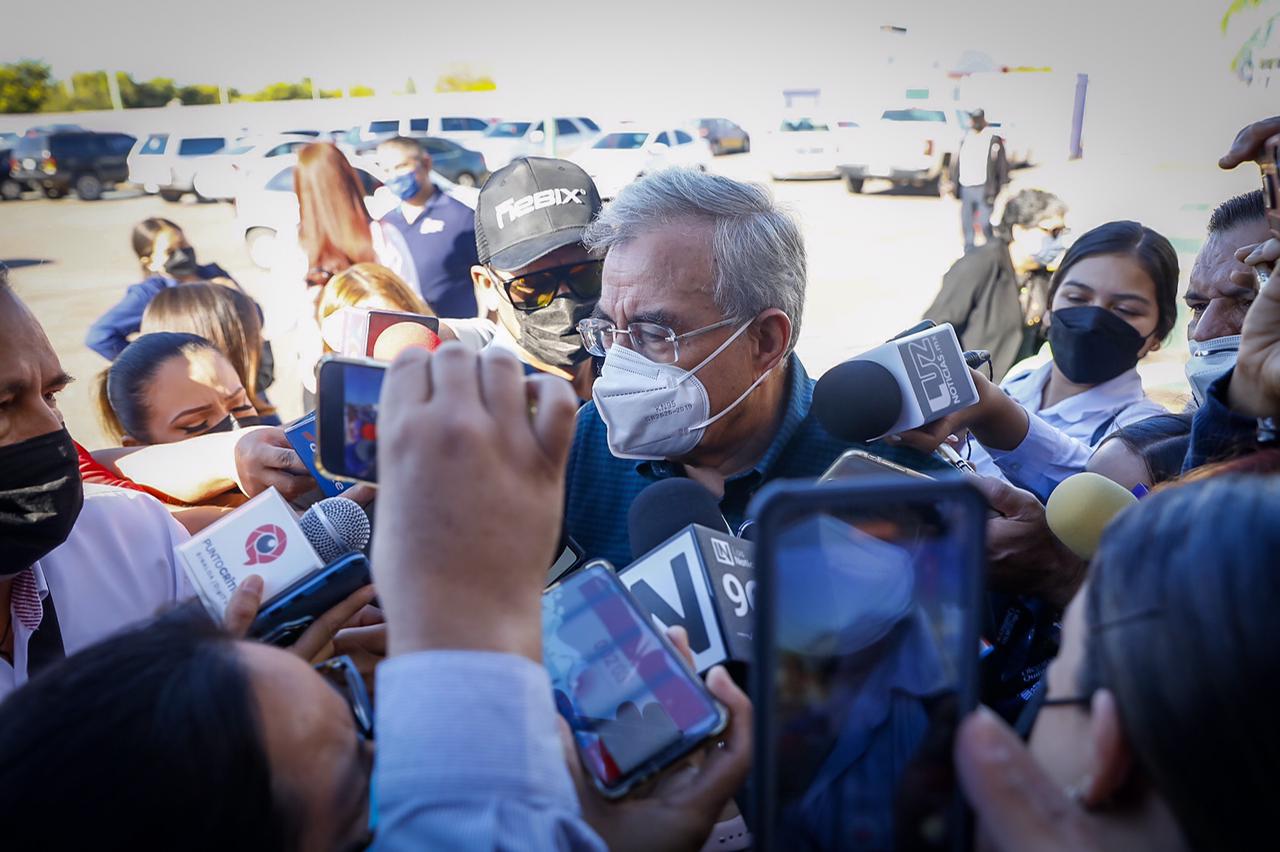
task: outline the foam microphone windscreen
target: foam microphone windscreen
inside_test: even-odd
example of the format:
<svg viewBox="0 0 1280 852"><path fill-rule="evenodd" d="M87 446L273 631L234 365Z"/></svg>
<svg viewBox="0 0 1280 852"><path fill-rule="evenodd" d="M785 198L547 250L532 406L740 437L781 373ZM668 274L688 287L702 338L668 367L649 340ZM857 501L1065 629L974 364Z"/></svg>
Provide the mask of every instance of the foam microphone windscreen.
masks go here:
<svg viewBox="0 0 1280 852"><path fill-rule="evenodd" d="M363 550L370 540L371 526L367 515L361 506L348 498L336 496L323 499L312 505L299 519L299 526L321 560L327 564L349 553Z"/></svg>
<svg viewBox="0 0 1280 852"><path fill-rule="evenodd" d="M831 435L842 440L868 441L883 435L897 422L902 411L902 393L898 381L889 370L875 362L855 359L836 365L818 380L813 391L812 408L819 422Z"/></svg>
<svg viewBox="0 0 1280 852"><path fill-rule="evenodd" d="M1046 505L1046 520L1050 529L1058 539L1082 559L1091 559L1096 551L1104 530L1111 521L1127 507L1137 502L1137 498L1130 492L1111 480L1093 472L1083 472L1068 477L1055 488Z"/></svg>
<svg viewBox="0 0 1280 852"><path fill-rule="evenodd" d="M630 545L633 559L639 558L691 524L697 524L721 531L730 531L713 494L695 481L684 477L675 477L657 481L640 492L631 505L628 517Z"/></svg>

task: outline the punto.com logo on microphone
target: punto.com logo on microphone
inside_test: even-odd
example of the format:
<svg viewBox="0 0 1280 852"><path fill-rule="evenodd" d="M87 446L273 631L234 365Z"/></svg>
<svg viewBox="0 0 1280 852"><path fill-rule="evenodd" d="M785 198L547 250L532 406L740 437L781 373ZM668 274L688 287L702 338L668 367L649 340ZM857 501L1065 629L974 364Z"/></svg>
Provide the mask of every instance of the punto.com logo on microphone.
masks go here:
<svg viewBox="0 0 1280 852"><path fill-rule="evenodd" d="M272 562L284 554L287 544L287 538L283 529L276 524L265 524L258 527L251 532L245 542L245 550L248 560L245 564L250 566Z"/></svg>

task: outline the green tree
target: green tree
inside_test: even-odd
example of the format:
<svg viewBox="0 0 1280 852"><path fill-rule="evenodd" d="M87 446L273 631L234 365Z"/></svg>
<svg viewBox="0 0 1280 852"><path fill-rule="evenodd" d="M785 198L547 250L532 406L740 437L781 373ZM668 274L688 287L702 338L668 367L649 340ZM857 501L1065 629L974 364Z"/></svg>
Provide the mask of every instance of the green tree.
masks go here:
<svg viewBox="0 0 1280 852"><path fill-rule="evenodd" d="M311 88L309 80L301 83L282 82L270 84L257 92L244 95L242 99L252 101L271 101L305 99L311 98Z"/></svg>
<svg viewBox="0 0 1280 852"><path fill-rule="evenodd" d="M0 113L30 113L40 111L52 92L52 81L51 70L47 64L33 60L24 60L16 63L7 63L0 66Z"/></svg>
<svg viewBox="0 0 1280 852"><path fill-rule="evenodd" d="M1227 8L1221 21L1221 29L1224 34L1227 32L1230 21L1232 17L1248 8L1255 8L1260 6L1268 0L1231 0Z"/></svg>
<svg viewBox="0 0 1280 852"><path fill-rule="evenodd" d="M441 93L456 92L489 91L498 88L492 78L486 75L476 75L464 68L439 76L434 90Z"/></svg>
<svg viewBox="0 0 1280 852"><path fill-rule="evenodd" d="M348 93L350 97L372 97L375 93L373 88L361 85L354 86L351 86Z"/></svg>
<svg viewBox="0 0 1280 852"><path fill-rule="evenodd" d="M417 94L417 90L415 82L411 76L406 81L404 89L404 94L409 95Z"/></svg>
<svg viewBox="0 0 1280 852"><path fill-rule="evenodd" d="M219 104L219 90L217 86L204 84L194 84L181 87L177 90L176 95L184 105Z"/></svg>

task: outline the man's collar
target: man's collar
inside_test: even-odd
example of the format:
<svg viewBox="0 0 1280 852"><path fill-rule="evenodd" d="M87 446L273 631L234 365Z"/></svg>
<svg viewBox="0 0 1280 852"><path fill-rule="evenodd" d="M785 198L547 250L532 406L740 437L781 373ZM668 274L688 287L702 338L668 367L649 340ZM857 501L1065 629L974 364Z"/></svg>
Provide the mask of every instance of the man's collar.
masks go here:
<svg viewBox="0 0 1280 852"><path fill-rule="evenodd" d="M788 372L788 387L784 403L784 416L773 439L764 453L753 467L729 477L727 482L754 475L765 477L808 415L812 401L812 383L797 356L793 353L787 356L785 368ZM654 480L672 477L679 474L682 466L678 463L663 459L638 461L635 468L645 479Z"/></svg>

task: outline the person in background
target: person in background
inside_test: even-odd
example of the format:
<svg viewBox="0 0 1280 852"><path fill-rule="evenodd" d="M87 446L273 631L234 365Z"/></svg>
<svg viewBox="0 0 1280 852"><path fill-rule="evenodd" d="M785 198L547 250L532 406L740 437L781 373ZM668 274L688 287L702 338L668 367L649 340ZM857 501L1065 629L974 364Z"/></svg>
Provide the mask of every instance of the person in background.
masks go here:
<svg viewBox="0 0 1280 852"><path fill-rule="evenodd" d="M1093 450L1112 430L1166 411L1146 396L1135 365L1147 354L1158 349L1177 319L1178 264L1175 250L1166 238L1136 222L1118 220L1090 230L1071 246L1054 275L1050 293L1051 309L1045 318L1053 360L1036 369L1005 380L998 389L978 371L972 371L981 396L978 404L901 437L914 447L931 450L942 440L969 431L976 440L969 445L973 465L981 475L1001 475L1045 500L1063 478L1083 470Z"/></svg>
<svg viewBox="0 0 1280 852"><path fill-rule="evenodd" d="M325 355L340 350L337 340L329 339L333 336L326 333L326 320L344 308L359 308L387 310L431 316L435 315L433 309L395 273L383 266L365 263L353 266L334 277L324 289L318 308L318 316Z"/></svg>
<svg viewBox="0 0 1280 852"><path fill-rule="evenodd" d="M964 348L991 352L991 377L998 383L1026 351L1028 328L1038 328L1048 301L1036 286L1060 253L1060 239L1065 231L1066 206L1057 196L1039 189L1024 189L1008 199L994 238L958 259L946 273L938 294L923 316L939 324L952 323Z"/></svg>
<svg viewBox="0 0 1280 852"><path fill-rule="evenodd" d="M113 360L127 345L130 336L138 331L143 313L150 302L161 291L183 284L206 281L238 288L237 284L225 270L216 264L198 264L195 251L180 227L168 219L154 217L141 221L132 232L132 245L145 277L143 281L129 287L123 299L101 316L90 328L85 341L86 346L108 360Z"/></svg>
<svg viewBox="0 0 1280 852"><path fill-rule="evenodd" d="M970 125L962 138L956 155L951 162L950 178L959 199L962 232L965 254L975 248L975 224L981 228L988 243L994 238L991 220L994 205L998 194L1009 181L1009 168L1003 140L987 122L983 109L975 109L970 114Z"/></svg>
<svg viewBox="0 0 1280 852"><path fill-rule="evenodd" d="M1227 371L1234 363L1245 315L1257 296L1258 283L1253 269L1235 255L1242 247L1260 244L1269 238L1262 191L1256 190L1232 198L1217 207L1211 215L1206 239L1195 259L1183 299L1191 313L1187 329L1191 357L1186 364L1186 374L1196 406L1203 404L1209 385Z"/></svg>
<svg viewBox="0 0 1280 852"><path fill-rule="evenodd" d="M240 291L214 285L199 283L179 288L172 288L158 294L144 313L140 329L143 335L163 331L191 333L208 340L229 360L263 424L280 426L280 419L263 392L264 381L270 384L263 357L271 351L263 337L257 305Z"/></svg>
<svg viewBox="0 0 1280 852"><path fill-rule="evenodd" d="M1105 476L1131 491L1144 494L1160 484L1178 478L1190 441L1192 418L1191 414L1163 414L1141 420L1116 430L1097 447L1086 465L1086 470Z"/></svg>
<svg viewBox="0 0 1280 852"><path fill-rule="evenodd" d="M323 350L316 312L326 284L337 274L358 263L377 263L386 266L416 289L416 274L409 251L400 233L373 220L365 204L365 190L354 168L334 144L317 142L301 147L294 175L294 188L299 204L298 251L281 246L273 274L282 288L306 286L297 319L301 339L298 343L299 373L304 389L304 408L314 409L316 363Z"/></svg>
<svg viewBox="0 0 1280 852"><path fill-rule="evenodd" d="M578 323L586 350L605 361L592 389L593 401L582 408L570 460L567 497L567 533L590 556L625 565L632 559L626 520L632 501L651 481L687 475L717 496L722 514L735 529L744 523L751 496L772 479L818 477L848 448L865 449L915 469L940 470L945 463L909 449L836 439L822 428L811 408L814 383L795 354L807 280L807 258L800 228L761 187L690 169L670 169L650 174L626 186L586 230L585 245L604 256L601 295L593 316Z"/></svg>
<svg viewBox="0 0 1280 852"><path fill-rule="evenodd" d="M196 435L228 431L238 426L258 425L258 414L247 391L228 358L210 341L190 333L156 332L138 337L99 378L97 399L100 419L106 432L124 445L174 443Z"/></svg>
<svg viewBox="0 0 1280 852"><path fill-rule="evenodd" d="M153 496L135 491L84 485L79 477L77 452L57 406L57 395L71 382L38 321L8 285L7 276L0 270L0 501L0 661L0 697L23 685L31 675L190 594L183 573L174 558L174 547L188 539L188 534Z"/></svg>
<svg viewBox="0 0 1280 852"><path fill-rule="evenodd" d="M381 217L381 223L398 231L408 248L415 273L416 289L441 317L474 318L477 314L477 304L470 269L477 261L473 210L447 194L431 181L431 158L415 140L397 136L381 142L377 149L377 162L386 177L384 185L397 199L398 205Z"/></svg>
<svg viewBox="0 0 1280 852"><path fill-rule="evenodd" d="M470 273L487 312L496 315L497 323L449 323L460 336L476 325L487 329L493 345L510 351L524 364L527 375L539 371L570 380L581 400L589 399L596 372L578 330L578 322L590 316L600 295L602 260L593 257L581 241L586 228L601 211L601 200L593 181L580 167L565 160L533 157L518 159L491 175L481 189L474 217L478 260ZM553 201L537 209L538 199Z"/></svg>

